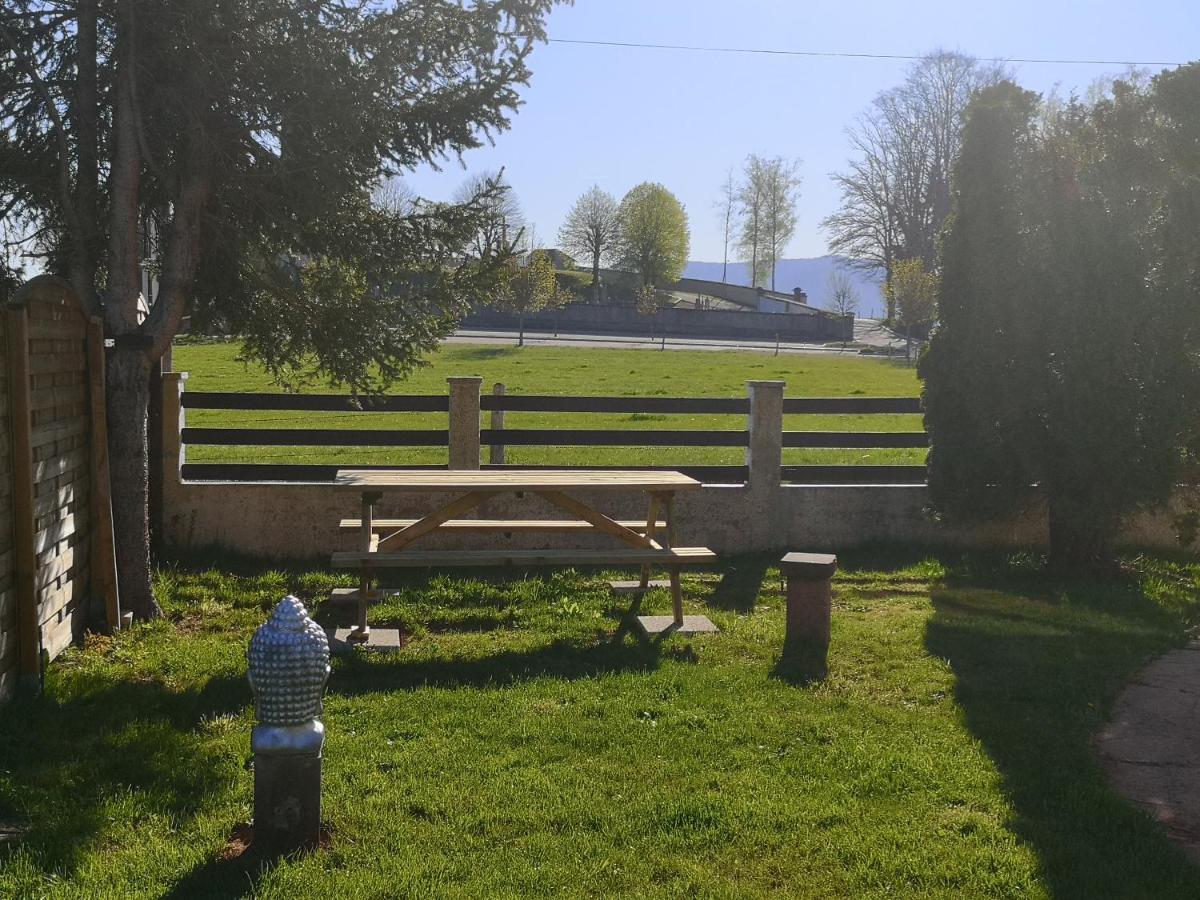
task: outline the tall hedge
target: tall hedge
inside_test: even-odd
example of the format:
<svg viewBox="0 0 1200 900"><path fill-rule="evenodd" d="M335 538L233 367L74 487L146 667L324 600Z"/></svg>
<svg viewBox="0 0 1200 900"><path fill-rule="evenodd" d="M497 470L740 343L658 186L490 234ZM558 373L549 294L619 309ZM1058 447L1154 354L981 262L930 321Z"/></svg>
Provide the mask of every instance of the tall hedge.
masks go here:
<svg viewBox="0 0 1200 900"><path fill-rule="evenodd" d="M931 450L928 473L933 504L949 518L981 518L1009 514L1039 495L1047 507L1052 558L1070 566L1101 564L1111 558L1113 540L1130 512L1164 503L1184 461L1185 435L1197 398L1195 361L1200 294L1195 247L1200 231L1192 229L1191 250L1182 248L1177 229L1196 220L1200 157L1170 144L1181 123L1164 97L1168 90L1192 97L1200 86L1194 68L1157 79L1148 91L1118 83L1111 96L1089 106L1077 103L1043 111L1036 96L1007 83L983 90L971 104L954 181L954 209L943 236L937 330L920 365Z"/></svg>

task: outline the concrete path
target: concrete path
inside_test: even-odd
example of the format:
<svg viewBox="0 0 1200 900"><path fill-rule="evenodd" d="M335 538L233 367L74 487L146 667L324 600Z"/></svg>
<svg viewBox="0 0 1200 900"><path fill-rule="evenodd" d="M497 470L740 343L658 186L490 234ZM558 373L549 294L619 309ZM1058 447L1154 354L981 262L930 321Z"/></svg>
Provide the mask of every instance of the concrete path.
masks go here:
<svg viewBox="0 0 1200 900"><path fill-rule="evenodd" d="M1096 744L1103 765L1115 789L1127 799L1143 807L1165 827L1171 837L1185 849L1195 862L1200 863L1200 639L1182 649L1167 654L1146 667L1129 683L1117 700L1111 722L1097 735Z"/></svg>

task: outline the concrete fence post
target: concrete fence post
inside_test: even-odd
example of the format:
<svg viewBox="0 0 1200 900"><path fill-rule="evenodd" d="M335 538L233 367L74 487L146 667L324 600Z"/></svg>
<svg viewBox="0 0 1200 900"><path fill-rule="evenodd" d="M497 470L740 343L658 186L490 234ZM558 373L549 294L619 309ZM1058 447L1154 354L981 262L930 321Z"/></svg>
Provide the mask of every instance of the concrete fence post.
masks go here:
<svg viewBox="0 0 1200 900"><path fill-rule="evenodd" d="M182 441L182 430L186 424L182 398L188 377L188 372L162 372L161 377L161 430L160 434L162 487L164 494L181 481L181 467L186 461L186 447Z"/></svg>
<svg viewBox="0 0 1200 900"><path fill-rule="evenodd" d="M490 416L490 429L497 432L504 430L505 425L505 411L501 409L492 409ZM489 458L491 465L503 465L505 461L505 447L501 444L494 444L490 446ZM493 395L497 397L505 397L506 389L504 383L496 383L493 388Z"/></svg>
<svg viewBox="0 0 1200 900"><path fill-rule="evenodd" d="M746 459L749 470L748 485L754 491L774 492L779 488L781 481L783 419L783 396L785 383L781 381L751 381L747 383L750 403L748 426L749 435Z"/></svg>
<svg viewBox="0 0 1200 900"><path fill-rule="evenodd" d="M479 377L449 377L449 387L449 468L456 470L478 470L480 466L480 392L483 379Z"/></svg>

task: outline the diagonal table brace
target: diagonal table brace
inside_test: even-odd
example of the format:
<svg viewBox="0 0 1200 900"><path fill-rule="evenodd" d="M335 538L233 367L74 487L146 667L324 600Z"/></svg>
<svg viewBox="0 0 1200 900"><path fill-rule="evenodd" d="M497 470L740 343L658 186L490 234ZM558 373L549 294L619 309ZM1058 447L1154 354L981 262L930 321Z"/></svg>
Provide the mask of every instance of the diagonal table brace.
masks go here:
<svg viewBox="0 0 1200 900"><path fill-rule="evenodd" d="M491 496L490 492L468 492L415 522L381 539L376 550L393 549L405 546L418 538L437 530L442 524L454 517L477 507Z"/></svg>
<svg viewBox="0 0 1200 900"><path fill-rule="evenodd" d="M653 549L661 549L652 539L622 525L608 516L594 509L586 504L559 491L539 491L535 492L552 504L591 524L598 529L638 548Z"/></svg>

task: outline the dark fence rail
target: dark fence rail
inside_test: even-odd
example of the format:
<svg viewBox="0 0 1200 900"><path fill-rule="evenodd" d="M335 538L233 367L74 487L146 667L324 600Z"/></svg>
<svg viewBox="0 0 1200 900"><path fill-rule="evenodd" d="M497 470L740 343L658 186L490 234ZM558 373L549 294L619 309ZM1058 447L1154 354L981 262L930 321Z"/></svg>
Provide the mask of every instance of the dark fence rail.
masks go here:
<svg viewBox="0 0 1200 900"><path fill-rule="evenodd" d="M398 395L372 396L212 392L184 392L181 405L190 409L284 411L386 412L448 412L448 395ZM481 411L541 412L697 414L749 414L749 398L641 397L579 397L534 395L486 394L480 397ZM784 414L860 415L865 414L919 414L922 410L919 398L788 398L783 401Z"/></svg>
<svg viewBox="0 0 1200 900"><path fill-rule="evenodd" d="M727 415L750 415L750 398L552 396L497 393L479 396L479 412L491 411L496 427L479 429L479 443L485 447L694 447L747 448L750 444L749 430L600 429L509 429L502 427L503 412L643 413ZM181 443L207 446L446 447L451 438L447 429L265 428L182 427ZM450 412L449 395L365 396L182 392L181 403L185 409L338 412ZM783 449L920 449L928 446L927 434L917 431L783 431L780 436ZM315 464L187 463L181 468L184 479L248 481L331 481L340 466ZM780 471L782 481L804 483L924 483L924 465L783 465ZM784 398L783 415L841 415L920 414L921 404L918 398ZM619 468L675 469L712 484L746 481L748 470L745 465L622 466ZM504 465L502 450L484 468L516 469L545 467Z"/></svg>
<svg viewBox="0 0 1200 900"><path fill-rule="evenodd" d="M926 479L926 466L920 465L783 465L781 471L782 482L808 484L924 484Z"/></svg>
<svg viewBox="0 0 1200 900"><path fill-rule="evenodd" d="M923 448L928 446L928 435L924 432L783 432L783 447L788 448L845 448L856 449L905 448Z"/></svg>
<svg viewBox="0 0 1200 900"><path fill-rule="evenodd" d="M699 414L749 414L749 398L719 398L621 397L591 396L587 397L494 394L481 395L481 410L486 411L533 412L626 413Z"/></svg>
<svg viewBox="0 0 1200 900"><path fill-rule="evenodd" d="M413 447L445 447L448 441L448 430L386 429L324 429L232 428L182 428L181 435L184 444L232 446L298 446Z"/></svg>
<svg viewBox="0 0 1200 900"><path fill-rule="evenodd" d="M785 415L794 414L920 414L922 410L920 398L886 398L848 397L846 398L785 398L783 402L783 411Z"/></svg>
<svg viewBox="0 0 1200 900"><path fill-rule="evenodd" d="M249 410L262 411L323 411L346 412L449 412L449 399L447 395L401 395L367 396L263 393L197 392L184 391L181 398L182 406L188 409Z"/></svg>
<svg viewBox="0 0 1200 900"><path fill-rule="evenodd" d="M480 433L480 443L486 446L610 446L699 447L747 447L749 442L748 431L695 430L564 429L483 429Z"/></svg>

